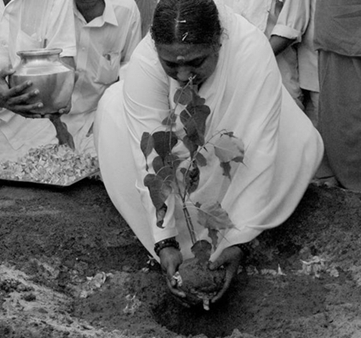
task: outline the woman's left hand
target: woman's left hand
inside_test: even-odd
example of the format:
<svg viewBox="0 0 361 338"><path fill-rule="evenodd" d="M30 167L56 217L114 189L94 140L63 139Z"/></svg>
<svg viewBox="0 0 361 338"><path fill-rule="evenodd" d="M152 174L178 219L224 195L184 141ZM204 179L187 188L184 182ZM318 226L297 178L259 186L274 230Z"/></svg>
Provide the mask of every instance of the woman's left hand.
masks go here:
<svg viewBox="0 0 361 338"><path fill-rule="evenodd" d="M226 271L225 280L224 284L221 290L211 299L211 303L215 303L222 298L230 286L232 281L237 274L238 268L242 258L244 257L244 254L240 248L236 246L231 246L224 249L218 258L214 262L210 263L209 268L211 270L216 270L222 266L224 267Z"/></svg>

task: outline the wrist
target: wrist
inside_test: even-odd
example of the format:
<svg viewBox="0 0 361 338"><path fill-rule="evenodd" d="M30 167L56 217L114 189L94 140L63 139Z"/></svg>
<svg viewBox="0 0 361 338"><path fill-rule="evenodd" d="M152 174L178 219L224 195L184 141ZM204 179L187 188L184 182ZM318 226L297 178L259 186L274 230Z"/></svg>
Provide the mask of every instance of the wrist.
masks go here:
<svg viewBox="0 0 361 338"><path fill-rule="evenodd" d="M172 247L178 250L180 250L180 248L179 244L174 237L172 237L160 241L154 244L154 250L158 257L159 256L161 250L168 247Z"/></svg>
<svg viewBox="0 0 361 338"><path fill-rule="evenodd" d="M252 245L248 242L249 243L244 243L232 245L235 247L239 248L244 256L246 256L246 257L250 255L252 249Z"/></svg>

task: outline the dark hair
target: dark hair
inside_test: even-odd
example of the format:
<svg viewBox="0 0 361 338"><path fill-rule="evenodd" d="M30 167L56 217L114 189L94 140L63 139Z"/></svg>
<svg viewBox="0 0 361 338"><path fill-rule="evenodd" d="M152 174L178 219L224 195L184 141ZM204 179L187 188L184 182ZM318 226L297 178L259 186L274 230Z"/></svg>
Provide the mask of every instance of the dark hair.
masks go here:
<svg viewBox="0 0 361 338"><path fill-rule="evenodd" d="M219 13L216 5L213 0L160 0L155 9L151 30L151 34L155 44L171 44L175 43L216 45L220 42L220 38L222 34L222 30L219 18Z"/></svg>

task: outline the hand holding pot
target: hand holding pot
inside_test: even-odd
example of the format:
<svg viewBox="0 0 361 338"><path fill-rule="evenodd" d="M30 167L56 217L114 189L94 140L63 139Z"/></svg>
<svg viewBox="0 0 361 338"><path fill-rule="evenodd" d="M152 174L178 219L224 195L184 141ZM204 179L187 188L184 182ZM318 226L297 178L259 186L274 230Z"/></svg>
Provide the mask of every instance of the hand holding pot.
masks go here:
<svg viewBox="0 0 361 338"><path fill-rule="evenodd" d="M209 264L209 270L216 270L223 266L226 271L224 284L221 290L211 299L211 303L215 303L222 298L230 286L232 281L237 274L238 268L242 258L244 257L244 255L240 248L235 246L230 246L232 247L225 248L217 259L213 262Z"/></svg>
<svg viewBox="0 0 361 338"><path fill-rule="evenodd" d="M178 288L178 282L175 276L177 276L179 266L182 264L183 260L181 252L177 249L172 247L167 247L162 249L159 254L161 267L166 274L167 285L170 291L177 301L181 303L184 306L188 308L200 302L199 298L196 297L190 294L187 294L183 291Z"/></svg>
<svg viewBox="0 0 361 338"><path fill-rule="evenodd" d="M159 252L160 262L162 269L166 274L167 285L173 295L184 298L185 297L185 293L181 291L177 288L177 282L174 276L178 270L179 265L183 262L182 254L178 249L171 247L166 247Z"/></svg>
<svg viewBox="0 0 361 338"><path fill-rule="evenodd" d="M9 87L15 88L24 83L31 83L38 96L32 102L35 104L41 102L41 104L35 105L35 109L28 109L26 117L36 118L45 117L49 117L51 113L61 115L70 111L70 103L75 81L75 76L74 69L64 63L60 57L61 49L56 47L55 49L45 49L21 51L17 53L20 57L20 64L15 68L15 72L9 73Z"/></svg>
<svg viewBox="0 0 361 338"><path fill-rule="evenodd" d="M34 114L28 112L35 109L43 107L42 102L36 98L39 94L39 90L35 89L31 90L32 82L30 81L26 81L11 88L10 88L5 78L13 74L14 74L15 70L11 69L0 69L0 108L5 108L15 113L27 118L30 117L35 118Z"/></svg>

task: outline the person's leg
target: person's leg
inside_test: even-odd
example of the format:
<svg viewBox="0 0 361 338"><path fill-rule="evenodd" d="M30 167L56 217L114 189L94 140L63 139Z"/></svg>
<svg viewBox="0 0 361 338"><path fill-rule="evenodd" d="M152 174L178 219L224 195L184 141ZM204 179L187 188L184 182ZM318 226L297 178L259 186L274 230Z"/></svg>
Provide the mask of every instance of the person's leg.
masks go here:
<svg viewBox="0 0 361 338"><path fill-rule="evenodd" d="M303 103L305 107L305 113L310 119L315 127L317 128L318 124L318 109L319 93L317 92L307 90L303 90L304 95L304 99Z"/></svg>
<svg viewBox="0 0 361 338"><path fill-rule="evenodd" d="M361 90L361 60L354 58L343 56L333 53L321 51L319 64L320 72L319 127L320 131L325 144L325 151L330 168L335 176L342 186L350 190L361 191L361 97L359 94Z"/></svg>

